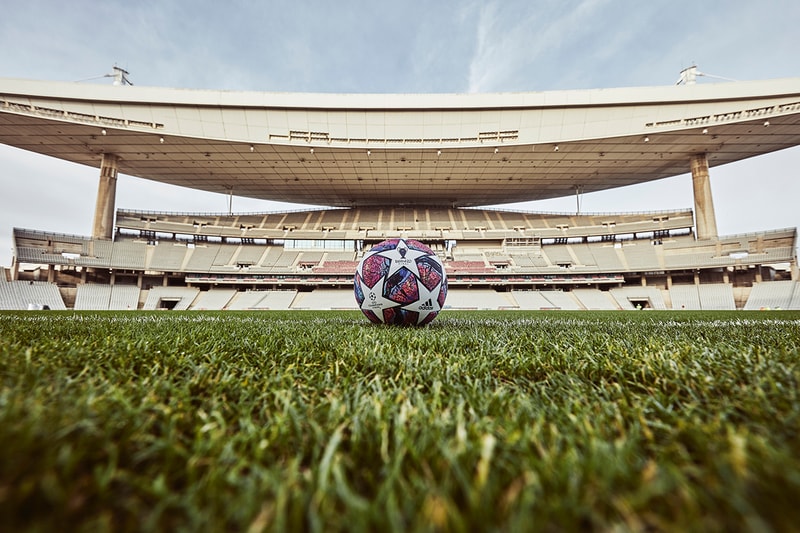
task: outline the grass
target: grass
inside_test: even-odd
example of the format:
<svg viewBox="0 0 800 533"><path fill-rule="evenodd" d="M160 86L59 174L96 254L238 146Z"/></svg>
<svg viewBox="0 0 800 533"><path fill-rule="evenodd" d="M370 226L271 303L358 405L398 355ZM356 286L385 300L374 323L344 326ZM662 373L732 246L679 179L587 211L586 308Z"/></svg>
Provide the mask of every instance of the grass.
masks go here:
<svg viewBox="0 0 800 533"><path fill-rule="evenodd" d="M410 530L797 530L800 519L800 312L633 312L445 312L425 329L373 326L357 312L159 313L2 312L0 321L0 521L9 531Z"/></svg>

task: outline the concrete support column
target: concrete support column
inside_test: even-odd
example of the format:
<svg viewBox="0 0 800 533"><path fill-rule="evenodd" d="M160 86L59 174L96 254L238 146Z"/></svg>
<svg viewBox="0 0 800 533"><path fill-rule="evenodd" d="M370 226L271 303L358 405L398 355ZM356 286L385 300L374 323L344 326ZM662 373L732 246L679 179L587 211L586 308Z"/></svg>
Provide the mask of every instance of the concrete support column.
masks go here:
<svg viewBox="0 0 800 533"><path fill-rule="evenodd" d="M118 157L113 154L103 154L100 171L100 177L97 196L92 235L96 239L112 240L113 232L117 179L117 173Z"/></svg>
<svg viewBox="0 0 800 533"><path fill-rule="evenodd" d="M714 207L710 184L708 161L705 154L691 156L690 163L693 185L694 202L696 229L696 235L697 239L712 239L718 237Z"/></svg>

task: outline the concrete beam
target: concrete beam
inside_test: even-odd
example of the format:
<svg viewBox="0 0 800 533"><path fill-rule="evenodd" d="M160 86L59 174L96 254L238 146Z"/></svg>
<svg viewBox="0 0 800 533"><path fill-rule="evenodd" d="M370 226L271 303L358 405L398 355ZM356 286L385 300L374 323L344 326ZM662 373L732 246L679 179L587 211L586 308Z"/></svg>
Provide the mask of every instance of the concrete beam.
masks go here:
<svg viewBox="0 0 800 533"><path fill-rule="evenodd" d="M710 179L708 162L706 154L699 154L691 157L690 162L693 185L696 232L697 239L713 239L718 237L714 206L710 184Z"/></svg>
<svg viewBox="0 0 800 533"><path fill-rule="evenodd" d="M118 165L118 157L113 154L103 154L100 170L100 174L92 234L93 238L100 239L111 240L113 236L113 228L114 220Z"/></svg>

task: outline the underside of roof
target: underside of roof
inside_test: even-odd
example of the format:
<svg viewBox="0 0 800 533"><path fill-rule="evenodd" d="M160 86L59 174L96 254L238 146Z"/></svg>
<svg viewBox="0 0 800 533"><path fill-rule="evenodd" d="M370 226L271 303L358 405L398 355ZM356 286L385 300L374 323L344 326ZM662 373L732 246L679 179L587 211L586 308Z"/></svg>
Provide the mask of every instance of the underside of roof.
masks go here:
<svg viewBox="0 0 800 533"><path fill-rule="evenodd" d="M318 95L215 92L24 81L0 79L0 143L99 168L104 153L117 155L119 173L196 189L262 199L332 206L477 206L552 198L625 186L687 173L691 156L705 153L711 167L800 145L800 79L672 87L484 95Z"/></svg>

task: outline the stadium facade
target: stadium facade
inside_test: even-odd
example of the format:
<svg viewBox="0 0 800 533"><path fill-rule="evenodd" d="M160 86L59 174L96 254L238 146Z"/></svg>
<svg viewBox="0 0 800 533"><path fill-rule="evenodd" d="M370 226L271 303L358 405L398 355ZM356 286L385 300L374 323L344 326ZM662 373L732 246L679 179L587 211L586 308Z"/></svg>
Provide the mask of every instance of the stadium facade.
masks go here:
<svg viewBox="0 0 800 533"><path fill-rule="evenodd" d="M729 236L718 235L710 182L711 168L800 144L800 79L594 90L495 94L382 95L227 92L0 79L0 143L99 168L97 204L92 233L81 237L14 227L14 264L0 279L0 307L48 306L87 309L187 308L199 309L355 308L351 278L359 257L375 243L390 237L417 238L432 247L444 260L451 288L447 304L453 308L583 309L682 308L689 309L800 308L795 228ZM683 210L596 214L550 214L479 208L483 206L577 195L655 180L690 172L695 205ZM326 206L289 212L249 214L176 213L121 210L116 208L116 180L118 173L217 193Z"/></svg>

